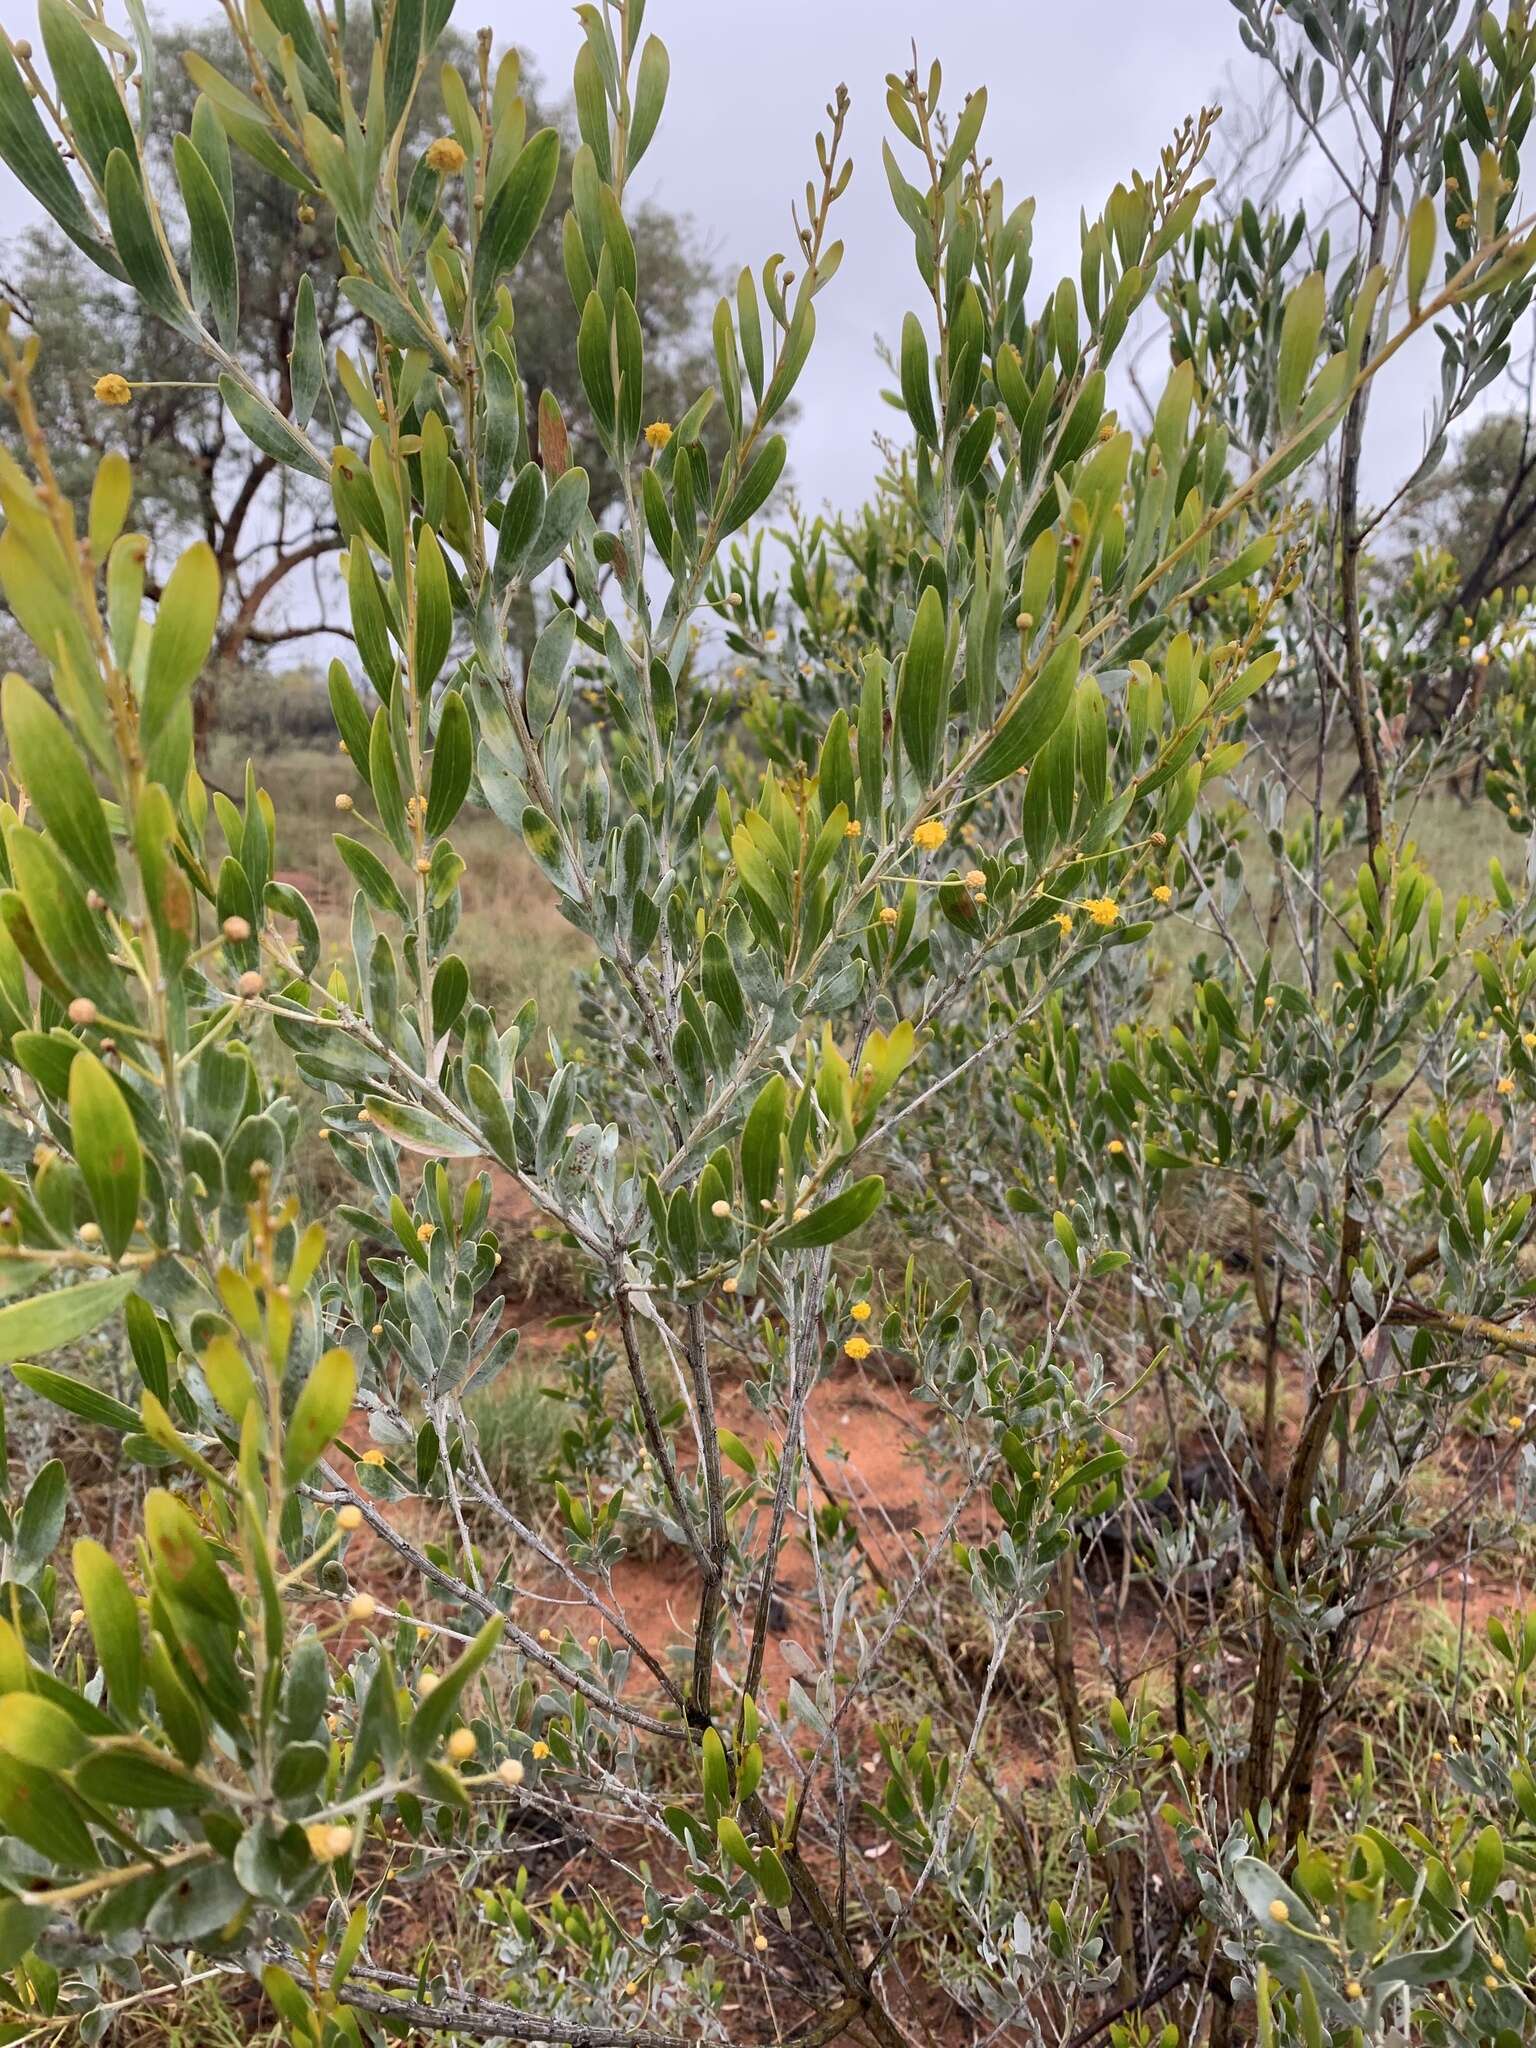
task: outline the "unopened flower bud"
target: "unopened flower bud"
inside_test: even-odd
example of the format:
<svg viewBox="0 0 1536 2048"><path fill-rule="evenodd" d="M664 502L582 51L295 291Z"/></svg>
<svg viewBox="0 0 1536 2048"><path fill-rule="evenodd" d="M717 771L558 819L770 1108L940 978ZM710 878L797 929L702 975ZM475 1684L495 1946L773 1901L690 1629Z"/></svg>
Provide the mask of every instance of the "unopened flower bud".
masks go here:
<svg viewBox="0 0 1536 2048"><path fill-rule="evenodd" d="M348 1504L339 1509L336 1519L339 1528L348 1533L356 1531L362 1526L364 1517L360 1508L354 1504Z"/></svg>
<svg viewBox="0 0 1536 2048"><path fill-rule="evenodd" d="M68 1007L68 1015L71 1022L78 1026L88 1026L95 1022L98 1014L97 1006L91 999L82 996L72 1000Z"/></svg>

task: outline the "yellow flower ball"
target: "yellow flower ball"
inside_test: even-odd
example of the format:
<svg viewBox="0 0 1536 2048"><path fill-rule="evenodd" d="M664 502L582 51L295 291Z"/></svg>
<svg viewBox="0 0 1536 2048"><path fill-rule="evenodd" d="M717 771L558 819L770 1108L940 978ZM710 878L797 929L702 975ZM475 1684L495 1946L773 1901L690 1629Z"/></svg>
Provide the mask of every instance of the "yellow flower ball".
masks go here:
<svg viewBox="0 0 1536 2048"><path fill-rule="evenodd" d="M467 1761L474 1756L476 1749L476 1738L469 1728L457 1728L449 1735L445 1744L445 1750L450 1760L460 1763Z"/></svg>
<svg viewBox="0 0 1536 2048"><path fill-rule="evenodd" d="M659 420L651 423L644 429L644 438L647 444L653 451L660 452L667 447L673 435L673 429L669 422Z"/></svg>
<svg viewBox="0 0 1536 2048"><path fill-rule="evenodd" d="M863 1323L869 1320L872 1313L871 1304L866 1300L862 1299L851 1304L849 1312L854 1321Z"/></svg>
<svg viewBox="0 0 1536 2048"><path fill-rule="evenodd" d="M94 386L94 395L97 401L107 406L118 407L126 406L131 403L133 394L130 384L120 373L112 372L98 378Z"/></svg>
<svg viewBox="0 0 1536 2048"><path fill-rule="evenodd" d="M1106 928L1114 925L1118 916L1118 907L1113 899L1106 897L1085 899L1081 907L1097 927Z"/></svg>
<svg viewBox="0 0 1536 2048"><path fill-rule="evenodd" d="M912 831L912 842L921 850L927 852L936 851L944 845L948 837L947 827L939 819L929 819L921 822Z"/></svg>
<svg viewBox="0 0 1536 2048"><path fill-rule="evenodd" d="M843 1347L845 1355L856 1362L861 1362L870 1356L873 1347L865 1337L856 1334L845 1340Z"/></svg>
<svg viewBox="0 0 1536 2048"><path fill-rule="evenodd" d="M443 136L435 139L428 147L425 153L425 160L429 168L441 174L452 175L462 171L467 160L465 151L457 139L451 136Z"/></svg>
<svg viewBox="0 0 1536 2048"><path fill-rule="evenodd" d="M337 1523L339 1528L346 1532L354 1532L362 1526L364 1518L361 1509L355 1505L350 1504L341 1508L337 1514Z"/></svg>
<svg viewBox="0 0 1536 2048"><path fill-rule="evenodd" d="M1166 884L1159 884L1153 888L1152 893L1153 900L1160 904L1167 904L1172 899L1172 889Z"/></svg>

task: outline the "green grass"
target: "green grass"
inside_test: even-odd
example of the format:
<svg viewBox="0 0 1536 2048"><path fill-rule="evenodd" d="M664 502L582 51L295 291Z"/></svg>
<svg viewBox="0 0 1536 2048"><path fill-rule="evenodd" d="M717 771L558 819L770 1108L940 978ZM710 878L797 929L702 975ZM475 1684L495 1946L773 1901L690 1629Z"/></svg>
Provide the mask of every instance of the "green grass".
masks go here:
<svg viewBox="0 0 1536 2048"><path fill-rule="evenodd" d="M526 1522L540 1519L550 1496L541 1481L556 1459L564 1415L561 1404L542 1391L541 1377L535 1368L512 1365L490 1388L470 1401L466 1410L477 1431L481 1456L497 1495Z"/></svg>

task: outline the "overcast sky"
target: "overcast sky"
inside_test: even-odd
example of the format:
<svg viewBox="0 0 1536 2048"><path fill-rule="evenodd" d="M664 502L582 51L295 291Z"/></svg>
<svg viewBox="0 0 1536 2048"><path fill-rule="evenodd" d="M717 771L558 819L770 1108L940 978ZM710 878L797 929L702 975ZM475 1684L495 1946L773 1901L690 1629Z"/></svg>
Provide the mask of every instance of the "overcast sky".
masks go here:
<svg viewBox="0 0 1536 2048"><path fill-rule="evenodd" d="M944 67L945 102L957 109L966 92L985 82L990 102L982 140L1011 202L1036 196L1034 304L1065 271L1077 272L1079 209L1096 215L1114 184L1136 167L1150 174L1177 123L1211 101L1260 95L1262 70L1241 45L1229 0L897 0L648 0L644 27L667 43L672 82L661 127L636 177L634 189L694 218L711 258L729 273L793 245L789 210L816 169L812 140L835 85L846 84L853 102L848 129L855 175L833 218L847 249L840 273L819 299L817 341L798 389L800 416L791 437L791 475L807 507L856 507L876 470L872 436L895 419L881 400L876 338L896 339L903 312L921 298L909 236L895 215L880 156L888 132L884 76L908 66L914 38L924 67L936 56ZM462 32L488 21L500 46L516 40L553 94L567 94L581 33L573 9L557 0L460 0L454 23Z"/></svg>
<svg viewBox="0 0 1536 2048"><path fill-rule="evenodd" d="M1223 134L1253 130L1272 79L1242 44L1230 0L879 0L647 0L645 30L662 36L671 56L671 86L661 127L634 181L634 191L692 219L709 261L725 276L794 246L790 208L815 170L814 137L838 82L853 97L847 137L856 169L833 220L847 250L840 272L818 300L818 337L797 391L800 413L791 433L789 480L808 509L856 510L877 470L874 434L900 425L878 394L886 379L876 340L895 341L905 309L923 304L908 233L896 217L881 162L886 74L909 65L914 38L924 67L936 56L944 67L944 103L952 112L979 83L990 91L982 145L1011 202L1035 197L1033 307L1065 272L1078 273L1080 212L1096 217L1115 182L1156 169L1159 150L1182 121L1217 102L1227 109L1209 164L1220 171ZM1414 468L1424 444L1424 413L1438 383L1437 343L1427 334L1396 359L1374 391L1365 458L1366 491L1388 496ZM453 25L466 36L488 21L500 50L515 42L531 62L547 104L567 97L581 30L569 0L459 0ZM39 208L5 175L0 233L39 216ZM1126 404L1126 343L1111 382L1112 401ZM180 6L147 1L155 25L187 17ZM1149 354L1145 380L1156 392L1166 371ZM1508 386L1488 392L1478 409L1509 401Z"/></svg>

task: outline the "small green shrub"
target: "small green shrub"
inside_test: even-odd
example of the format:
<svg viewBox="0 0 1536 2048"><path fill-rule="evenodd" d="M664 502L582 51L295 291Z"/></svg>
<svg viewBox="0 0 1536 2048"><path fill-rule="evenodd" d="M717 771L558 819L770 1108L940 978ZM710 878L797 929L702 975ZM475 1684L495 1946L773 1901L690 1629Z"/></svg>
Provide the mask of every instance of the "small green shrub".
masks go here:
<svg viewBox="0 0 1536 2048"><path fill-rule="evenodd" d="M848 95L831 98L788 254L745 268L714 314L715 382L658 419L629 183L664 111L670 63L638 0L584 6L560 280L524 263L558 180L560 136L530 127L516 62L436 65L448 7L386 0L365 77L349 69L345 18L290 0L232 11L245 74L187 60L199 97L167 167L146 161L131 78L151 53L65 0L41 0L49 82L19 41L0 50L0 154L80 248L209 362L234 432L331 499L359 662L327 677L348 780L324 799L348 887L324 923L257 765L212 791L194 767L193 693L220 618L220 563L205 542L152 566L120 453L72 506L37 421L33 341L0 325L19 460L0 456L0 586L51 687L4 680L12 800L0 815L0 1027L7 1147L0 1183L0 1353L26 1387L104 1431L152 1478L132 1546L72 1545L64 1466L46 1462L0 1524L0 1996L99 2037L140 1973L227 1960L259 1980L289 2039L328 2048L400 2030L586 2043L926 2034L940 1988L986 2038L1147 2040L1165 2000L1207 2038L1478 2041L1531 2032L1536 1796L1525 1693L1536 1620L1489 1628L1509 1686L1409 1822L1378 1828L1364 1762L1339 1826L1318 1808L1326 1742L1402 1568L1430 1553L1417 1478L1456 1430L1486 1426L1526 1334L1536 899L1492 863L1489 907L1447 900L1413 853L1414 767L1391 693L1426 644L1485 633L1521 682L1522 600L1442 618L1411 576L1370 613L1359 463L1371 379L1416 336L1440 337L1443 429L1507 361L1536 246L1516 203L1536 44L1519 8L1460 37L1453 5L1308 11L1294 52L1268 10L1242 12L1314 129L1332 81L1380 144L1357 246L1341 262L1280 212L1210 220L1209 114L1083 220L1079 263L1042 296L1033 284L1032 205L1009 202L985 155L986 90L946 101L940 68L891 76L886 174L918 276L892 367L897 440L873 503L852 521L789 522L782 588L756 529L787 469L783 422L840 266ZM301 297L285 376L269 389L240 361L240 168L249 160L334 235L356 331L328 358ZM541 1489L493 1218L510 1183L594 1303ZM910 1533L820 1443L812 1397L880 1350L947 1469L942 1520ZM438 1876L474 1893L495 1982L384 1959L391 1887ZM1109 1517L1171 1648L1166 1711L1098 1619L1080 1553ZM1058 1828L1044 1848L997 1752L1036 1644L1064 1742ZM524 390L518 323L562 287L580 314L564 392ZM534 876L577 939L561 960L498 956L499 899ZM1122 421L1108 382L1134 321L1162 314L1172 360L1142 424ZM1528 835L1536 756L1502 700L1469 742L1494 748L1490 793ZM38 1360L121 1317L137 1380L131 1401ZM1263 692L1316 725L1311 789L1253 722ZM338 1179L301 1201L293 1081L314 1103ZM562 407L577 391L618 493L601 522ZM1154 1005L1154 927L1182 916L1198 935L1187 973ZM551 1034L526 989L586 961L578 1018ZM541 1573L579 1618L530 1625L518 1578ZM1354 745L1359 794L1322 802L1337 721ZM409 124L430 69L446 126L423 147ZM1220 1482L1197 1490L1183 1440L1197 1429ZM789 1570L802 1634L773 1648ZM138 379L105 369L102 403L132 402ZM561 1883L530 1874L554 1835Z"/></svg>

